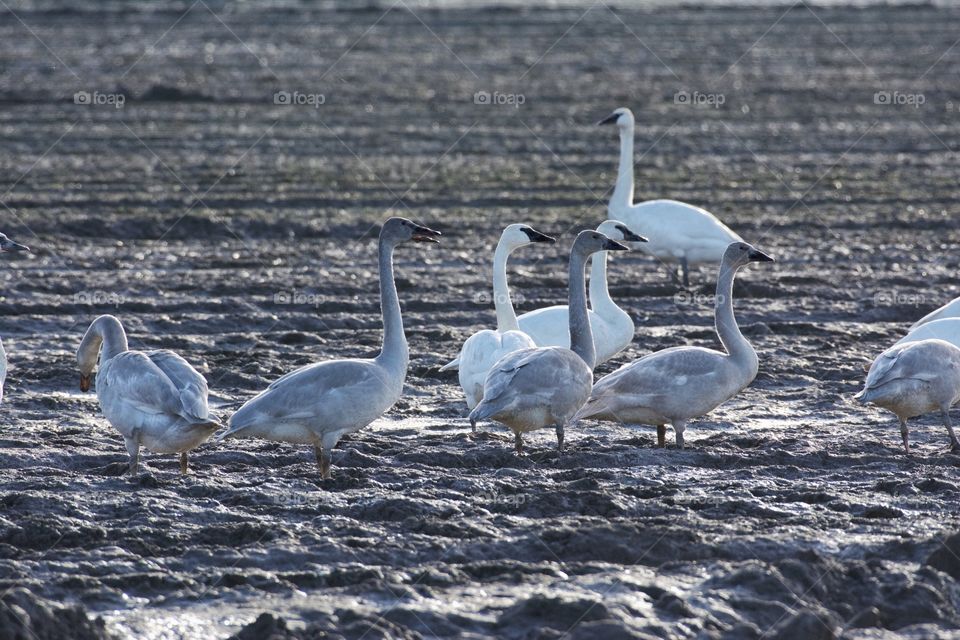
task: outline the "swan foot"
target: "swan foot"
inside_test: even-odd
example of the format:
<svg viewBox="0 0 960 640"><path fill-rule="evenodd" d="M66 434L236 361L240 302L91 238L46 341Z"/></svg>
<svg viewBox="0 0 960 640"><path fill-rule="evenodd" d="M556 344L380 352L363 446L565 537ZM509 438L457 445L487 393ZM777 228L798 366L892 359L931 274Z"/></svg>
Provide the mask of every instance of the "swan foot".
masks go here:
<svg viewBox="0 0 960 640"><path fill-rule="evenodd" d="M521 433L517 432L515 434L515 451L518 456L524 456L523 443L522 437Z"/></svg>
<svg viewBox="0 0 960 640"><path fill-rule="evenodd" d="M315 453L318 466L323 480L327 480L332 478L331 467L331 458L320 445L315 445Z"/></svg>
<svg viewBox="0 0 960 640"><path fill-rule="evenodd" d="M945 409L942 413L945 424L947 428L951 444L950 451L954 453L960 453L960 442L957 438L952 427L952 423L949 414L949 410Z"/></svg>
<svg viewBox="0 0 960 640"><path fill-rule="evenodd" d="M555 429L556 429L557 440L558 444L558 454L563 454L564 450L564 425L558 424Z"/></svg>
<svg viewBox="0 0 960 640"><path fill-rule="evenodd" d="M909 430L905 419L901 419L901 426L900 431L906 455L910 455L909 434Z"/></svg>
<svg viewBox="0 0 960 640"><path fill-rule="evenodd" d="M188 456L187 452L182 452L180 455L180 469L181 475L188 475L190 472L188 466Z"/></svg>
<svg viewBox="0 0 960 640"><path fill-rule="evenodd" d="M471 428L471 432L475 434L477 430L476 425L477 425L476 420L472 419L470 420Z"/></svg>
<svg viewBox="0 0 960 640"><path fill-rule="evenodd" d="M665 448L666 444L665 440L666 436L666 425L657 425L657 448Z"/></svg>
<svg viewBox="0 0 960 640"><path fill-rule="evenodd" d="M686 422L681 422L673 425L675 433L676 444L679 450L683 450L685 447L684 437L684 433L686 425Z"/></svg>

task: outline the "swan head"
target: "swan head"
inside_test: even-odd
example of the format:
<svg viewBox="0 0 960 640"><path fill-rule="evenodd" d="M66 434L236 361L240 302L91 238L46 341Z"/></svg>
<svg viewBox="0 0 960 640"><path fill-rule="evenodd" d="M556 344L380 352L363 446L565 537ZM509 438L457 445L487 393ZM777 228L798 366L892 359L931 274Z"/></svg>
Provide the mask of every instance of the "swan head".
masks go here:
<svg viewBox="0 0 960 640"><path fill-rule="evenodd" d="M586 230L579 233L574 242L571 252L585 256L602 251L630 251L628 247L598 231L590 230Z"/></svg>
<svg viewBox="0 0 960 640"><path fill-rule="evenodd" d="M729 245L724 254L723 259L723 263L733 266L738 267L745 265L751 262L773 262L774 258L745 242L734 242Z"/></svg>
<svg viewBox="0 0 960 640"><path fill-rule="evenodd" d="M614 220L606 220L597 227L597 231L617 241L624 242L648 242L647 238L631 231L624 223Z"/></svg>
<svg viewBox="0 0 960 640"><path fill-rule="evenodd" d="M385 222L382 227L380 233L380 239L387 242L397 245L408 241L438 243L437 237L442 233L429 228L415 223L403 217L392 217Z"/></svg>
<svg viewBox="0 0 960 640"><path fill-rule="evenodd" d="M622 130L634 127L634 118L631 109L624 107L615 110L608 116L596 124L600 125L615 124Z"/></svg>
<svg viewBox="0 0 960 640"><path fill-rule="evenodd" d="M505 228L501 235L500 242L504 244L511 250L525 246L534 243L547 243L551 244L556 242L555 238L542 233L525 224L511 224Z"/></svg>
<svg viewBox="0 0 960 640"><path fill-rule="evenodd" d="M84 392L89 391L94 370L97 365L102 346L106 340L109 353L106 357L111 357L117 353L127 350L127 339L121 323L116 317L106 314L97 317L88 328L84 335L77 352L77 359L80 371L80 389Z"/></svg>
<svg viewBox="0 0 960 640"><path fill-rule="evenodd" d="M2 233L0 233L0 252L6 253L7 252L28 252L31 250L27 246L18 243L12 240Z"/></svg>

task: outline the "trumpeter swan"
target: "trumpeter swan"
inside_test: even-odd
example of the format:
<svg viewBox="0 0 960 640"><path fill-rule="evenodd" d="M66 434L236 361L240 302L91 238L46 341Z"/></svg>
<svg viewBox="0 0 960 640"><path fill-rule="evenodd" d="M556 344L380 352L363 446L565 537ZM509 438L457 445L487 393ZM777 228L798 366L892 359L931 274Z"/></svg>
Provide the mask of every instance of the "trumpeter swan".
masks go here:
<svg viewBox="0 0 960 640"><path fill-rule="evenodd" d="M229 420L229 429L217 439L259 437L269 440L313 445L318 465L323 479L331 478L331 451L343 435L357 431L381 416L401 398L409 356L394 277L392 257L396 246L406 242L435 242L440 233L397 216L385 221L380 233L378 253L381 307L384 327L382 350L373 359L341 359L310 364L280 377L265 390L244 404Z"/></svg>
<svg viewBox="0 0 960 640"><path fill-rule="evenodd" d="M618 421L626 425L642 424L657 425L659 447L665 446L666 423L673 426L678 447L684 448L684 430L689 420L705 415L722 403L733 397L753 381L758 371L758 357L755 350L742 334L735 319L732 298L734 277L739 268L751 262L768 262L774 259L744 242L735 242L728 247L721 261L716 291L715 315L716 331L726 352L691 346L669 348L645 356L600 379L594 386L590 399L574 419L589 418Z"/></svg>
<svg viewBox="0 0 960 640"><path fill-rule="evenodd" d="M591 257L591 272L589 284L589 296L591 307L589 312L591 328L594 339L597 365L607 361L628 346L633 339L635 329L632 317L612 300L608 289L607 274L607 256L604 251ZM523 314L518 319L520 330L529 335L538 346L570 347L569 314L567 305L554 305ZM606 220L596 230L619 242L647 242L647 239L634 233L623 223L613 220Z"/></svg>
<svg viewBox="0 0 960 640"><path fill-rule="evenodd" d="M689 269L691 265L719 262L731 242L742 242L742 238L731 230L712 214L701 208L687 203L666 199L653 200L634 203L634 176L633 163L634 117L629 108L619 108L597 124L616 124L619 130L620 152L618 175L608 207L608 218L624 222L631 230L650 238L649 242L640 249L667 264L679 263L684 286L689 286Z"/></svg>
<svg viewBox="0 0 960 640"><path fill-rule="evenodd" d="M204 377L180 356L170 350L141 351L129 350L126 334L119 320L112 315L101 315L92 322L81 341L77 354L80 371L80 390L89 391L92 376L99 356L99 367L96 374L96 393L104 416L123 436L130 461L129 475L138 473L140 446L157 453L180 453L180 469L182 474L188 473L188 452L203 443L221 424L209 414L207 382Z"/></svg>
<svg viewBox="0 0 960 640"><path fill-rule="evenodd" d="M523 349L507 355L495 364L485 380L483 398L469 415L471 425L488 418L502 423L514 431L516 452L523 454L522 433L553 425L556 430L559 452L563 451L565 428L590 394L596 357L586 302L585 269L588 256L599 251L628 250L625 246L596 231L582 231L572 245L569 263L569 307L568 318L571 347L540 347Z"/></svg>
<svg viewBox="0 0 960 640"><path fill-rule="evenodd" d="M0 232L0 253L31 251L28 247L10 239L4 234ZM7 373L7 356L1 339L0 342L0 403L3 399L4 387Z"/></svg>
<svg viewBox="0 0 960 640"><path fill-rule="evenodd" d="M533 340L520 330L508 288L506 268L508 257L515 250L533 243L554 243L555 239L540 232L525 224L511 224L504 229L496 247L493 260L493 292L497 326L496 330L481 330L470 336L464 343L457 359L445 366L441 370L457 368L459 373L459 381L465 395L468 408L473 409L483 397L483 382L494 363L507 354L517 350L536 346Z"/></svg>
<svg viewBox="0 0 960 640"><path fill-rule="evenodd" d="M867 376L864 389L854 397L861 402L873 404L893 412L900 422L903 445L906 453L910 453L907 419L935 411L940 412L948 431L952 451L960 451L960 445L954 433L949 413L950 408L960 401L960 348L942 340L931 339L894 346L883 353L872 363Z"/></svg>

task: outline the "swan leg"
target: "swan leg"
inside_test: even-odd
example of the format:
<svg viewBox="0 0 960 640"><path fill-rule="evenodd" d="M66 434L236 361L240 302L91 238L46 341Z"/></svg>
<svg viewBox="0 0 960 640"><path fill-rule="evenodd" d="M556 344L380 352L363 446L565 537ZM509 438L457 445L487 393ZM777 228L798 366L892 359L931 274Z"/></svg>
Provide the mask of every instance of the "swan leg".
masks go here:
<svg viewBox="0 0 960 640"><path fill-rule="evenodd" d="M675 433L676 442L678 449L684 449L684 433L686 425L686 421L682 422L677 422L673 424L673 428Z"/></svg>
<svg viewBox="0 0 960 640"><path fill-rule="evenodd" d="M909 432L907 424L906 419L900 417L900 431L906 455L910 455L909 436Z"/></svg>
<svg viewBox="0 0 960 640"><path fill-rule="evenodd" d="M955 435L949 413L949 410L943 410L943 418L949 434L951 445L951 451L956 452L960 452L960 441L958 441Z"/></svg>
<svg viewBox="0 0 960 640"><path fill-rule="evenodd" d="M471 431L472 433L476 433L477 428L476 427L476 420L471 419L470 421L471 427Z"/></svg>
<svg viewBox="0 0 960 640"><path fill-rule="evenodd" d="M180 454L180 471L182 475L186 475L189 473L188 464L188 455L186 451L185 451Z"/></svg>
<svg viewBox="0 0 960 640"><path fill-rule="evenodd" d="M564 450L564 424L557 424L555 428L557 437L558 447L558 453L562 454Z"/></svg>
<svg viewBox="0 0 960 640"><path fill-rule="evenodd" d="M515 432L515 451L518 456L524 456L522 435L520 432Z"/></svg>
<svg viewBox="0 0 960 640"><path fill-rule="evenodd" d="M326 452L322 445L319 444L314 446L317 463L321 474L321 478L325 480L332 478L331 469L331 458Z"/></svg>
<svg viewBox="0 0 960 640"><path fill-rule="evenodd" d="M680 262L680 266L682 273L683 287L690 287L689 276L689 263L685 255Z"/></svg>
<svg viewBox="0 0 960 640"><path fill-rule="evenodd" d="M125 443L127 451L129 455L129 468L128 473L131 477L137 475L139 468L139 464L140 446L138 437L139 433L135 431L133 437L125 438Z"/></svg>
<svg viewBox="0 0 960 640"><path fill-rule="evenodd" d="M657 425L657 436L658 440L657 445L658 448L665 448L666 444L665 445L666 429L666 425Z"/></svg>

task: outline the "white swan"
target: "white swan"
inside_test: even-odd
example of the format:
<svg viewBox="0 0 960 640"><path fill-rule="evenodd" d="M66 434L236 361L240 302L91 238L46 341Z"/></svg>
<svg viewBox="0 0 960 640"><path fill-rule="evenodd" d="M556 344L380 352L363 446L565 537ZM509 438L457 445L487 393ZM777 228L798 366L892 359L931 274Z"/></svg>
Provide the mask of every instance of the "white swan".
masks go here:
<svg viewBox="0 0 960 640"><path fill-rule="evenodd" d="M614 190L608 205L608 218L623 221L631 230L649 238L650 242L640 249L668 264L679 263L682 273L683 284L689 287L689 266L703 263L718 264L730 242L742 242L742 238L731 230L712 214L702 208L679 201L664 199L634 203L634 178L633 163L634 117L628 108L619 108L598 124L616 124L619 130L620 142L620 154L618 174Z"/></svg>
<svg viewBox="0 0 960 640"><path fill-rule="evenodd" d="M18 243L10 239L4 234L0 232L0 253L30 251L29 247ZM2 403L4 390L4 386L7 374L7 359L5 350L1 339L0 342L0 403Z"/></svg>
<svg viewBox="0 0 960 640"><path fill-rule="evenodd" d="M631 343L634 337L635 328L632 318L612 300L608 290L607 273L607 256L604 251L591 257L591 272L589 284L589 296L591 308L589 312L592 334L594 338L597 365L609 360ZM567 305L554 305L522 314L518 319L520 330L529 335L538 346L557 346L570 348L569 314ZM607 220L597 227L597 231L619 242L647 242L647 239L632 232L624 224L617 221Z"/></svg>
<svg viewBox="0 0 960 640"><path fill-rule="evenodd" d="M896 342L894 346L931 339L937 339L946 341L960 348L960 318L948 318L933 320L920 325L913 329L905 336Z"/></svg>
<svg viewBox="0 0 960 640"><path fill-rule="evenodd" d="M382 350L375 358L333 360L311 364L280 377L265 390L244 404L229 420L229 429L219 436L218 440L231 437L244 438L260 437L269 440L313 445L322 478L330 478L330 453L342 436L365 427L390 409L401 397L408 364L409 354L394 277L392 257L396 246L408 241L435 242L440 233L398 216L385 221L380 233L378 251L381 307L384 327Z"/></svg>
<svg viewBox="0 0 960 640"><path fill-rule="evenodd" d="M594 252L612 250L629 250L625 246L595 231L583 231L577 237L572 247L569 263L569 307L568 318L571 348L555 347L540 347L523 349L507 355L495 364L485 380L483 398L468 416L473 428L477 421L490 418L504 424L514 432L516 453L523 454L522 433L553 425L556 430L559 451L563 452L564 430L590 394L596 357L586 302L585 271L587 258Z"/></svg>
<svg viewBox="0 0 960 640"><path fill-rule="evenodd" d="M595 383L590 399L574 419L590 417L618 421L626 425L641 424L657 425L659 447L665 446L666 423L673 426L678 447L684 448L683 433L689 420L705 415L722 403L733 397L753 381L758 371L758 355L740 331L734 315L732 299L734 277L739 268L751 262L773 261L771 257L746 243L738 242L729 246L721 261L716 293L716 329L725 352L690 346L670 348L650 354L622 367Z"/></svg>
<svg viewBox="0 0 960 640"><path fill-rule="evenodd" d="M129 474L134 475L138 472L140 446L157 453L180 453L180 468L182 475L188 472L188 452L203 443L221 424L209 414L207 382L203 376L181 357L169 350L133 351L128 349L127 337L119 320L112 315L101 315L92 322L82 339L77 355L81 375L80 389L87 392L99 356L100 362L96 377L96 392L104 417L123 435L130 458Z"/></svg>
<svg viewBox="0 0 960 640"><path fill-rule="evenodd" d="M939 320L951 318L960 318L960 297L958 297L935 310L931 312L913 324L910 329L911 332L928 323Z"/></svg>
<svg viewBox="0 0 960 640"><path fill-rule="evenodd" d="M960 451L960 445L954 433L949 414L949 409L960 401L960 348L941 340L932 339L894 346L880 355L870 367L863 390L854 397L862 403L870 403L889 410L897 416L900 422L902 439L906 454L910 453L907 419L939 410L947 428L952 451Z"/></svg>
<svg viewBox="0 0 960 640"><path fill-rule="evenodd" d="M464 343L458 358L444 366L441 371L457 368L459 372L459 381L465 395L468 408L472 410L483 397L483 382L491 367L502 357L516 350L536 346L533 340L520 330L508 288L506 268L509 255L518 248L534 243L554 243L555 239L524 224L511 224L504 229L495 250L493 262L493 292L497 323L496 330L482 330L471 335Z"/></svg>

